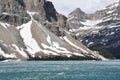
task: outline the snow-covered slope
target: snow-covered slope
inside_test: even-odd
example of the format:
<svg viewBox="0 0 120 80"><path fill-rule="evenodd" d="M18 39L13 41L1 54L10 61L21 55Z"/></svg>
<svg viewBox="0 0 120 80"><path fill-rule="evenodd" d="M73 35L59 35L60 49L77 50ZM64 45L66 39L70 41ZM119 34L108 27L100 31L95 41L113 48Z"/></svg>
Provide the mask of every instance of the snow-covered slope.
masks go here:
<svg viewBox="0 0 120 80"><path fill-rule="evenodd" d="M78 42L69 35L64 36L63 39L63 40L58 37L48 30L42 25L36 21L34 20L32 20L27 23L17 27L13 27L9 25L9 27L5 23L1 23L5 25L0 27L2 31L0 31L1 35L0 36L0 44L1 42L0 48L1 46L0 53L1 57L6 58L22 59L37 58L47 58L51 57L51 58L56 56L69 58L75 56L79 57L80 58L87 58L89 57L95 59L101 59L100 57L95 54L99 54L96 52L94 52L90 50L84 46L80 43ZM12 30L14 32L9 32ZM8 29L10 28L14 28L12 29ZM8 28L6 28L7 26ZM73 41L70 41L71 40Z"/></svg>
<svg viewBox="0 0 120 80"><path fill-rule="evenodd" d="M14 26L6 23L0 22L0 24L3 24L1 25L0 26L0 55L2 59L7 58L18 58L25 59L26 58L27 59L28 58L27 53L28 52L25 52L26 47L24 45L22 37L20 35L19 30L16 30L18 29Z"/></svg>

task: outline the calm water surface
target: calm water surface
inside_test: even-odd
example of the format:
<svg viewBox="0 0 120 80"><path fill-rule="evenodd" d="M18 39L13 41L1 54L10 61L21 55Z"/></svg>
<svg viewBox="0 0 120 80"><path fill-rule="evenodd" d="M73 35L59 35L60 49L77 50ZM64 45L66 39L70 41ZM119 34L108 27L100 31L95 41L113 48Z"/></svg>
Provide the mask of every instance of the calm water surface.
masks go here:
<svg viewBox="0 0 120 80"><path fill-rule="evenodd" d="M0 80L120 80L120 60L115 60L117 61L41 61L19 62L0 62Z"/></svg>

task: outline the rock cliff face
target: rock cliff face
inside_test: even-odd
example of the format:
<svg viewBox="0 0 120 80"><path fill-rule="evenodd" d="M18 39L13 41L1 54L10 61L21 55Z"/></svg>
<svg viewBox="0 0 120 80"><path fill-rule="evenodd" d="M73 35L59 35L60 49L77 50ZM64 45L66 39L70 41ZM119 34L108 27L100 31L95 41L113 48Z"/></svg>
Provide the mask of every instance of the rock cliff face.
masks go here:
<svg viewBox="0 0 120 80"><path fill-rule="evenodd" d="M30 17L27 13L25 6L25 3L21 0L7 0L9 1L4 0L0 0L0 20L9 23L7 22L11 23L9 24L20 25L29 21L30 21Z"/></svg>
<svg viewBox="0 0 120 80"><path fill-rule="evenodd" d="M72 17L68 18L68 22L69 24L71 23L72 25L70 29L69 30L71 33L72 34L78 38L79 38L80 41L89 48L93 50L97 50L102 52L104 56L114 58L120 58L120 49L119 51L120 47L120 39L119 35L120 31L120 1L118 2L116 2L108 6L102 10L100 10L96 12L93 14L85 14L84 12L85 17L84 19L79 17L78 15L82 15L83 16L80 12L78 13L76 13L76 10L71 13L74 14L79 14L75 16L70 14L70 15ZM77 28L78 29L74 28L76 25L77 23ZM72 23L73 22L75 23Z"/></svg>
<svg viewBox="0 0 120 80"><path fill-rule="evenodd" d="M32 14L35 20L39 21L40 23L46 26L46 28L50 29L50 30L58 36L63 35L63 31L60 31L59 28L61 27L65 27L66 25L66 20L67 18L63 15L58 13L54 7L52 3L53 2L42 0L25 0L27 10L28 10L34 13L35 14Z"/></svg>
<svg viewBox="0 0 120 80"><path fill-rule="evenodd" d="M83 45L83 44L71 37L70 33L66 30L66 22L67 18L63 15L59 14L55 9L52 3L48 1L44 0L0 0L0 60L9 59L15 59L28 60L41 59L54 60L54 59L58 60L67 59L65 60L72 59L76 59L80 60L87 59L105 59L105 58L95 51L92 51Z"/></svg>
<svg viewBox="0 0 120 80"><path fill-rule="evenodd" d="M26 8L28 10L32 12L37 12L35 13L34 14L35 17L34 18L39 21L49 20L47 21L52 22L56 22L57 20L57 13L52 3L52 2L47 1L43 0L25 0Z"/></svg>
<svg viewBox="0 0 120 80"><path fill-rule="evenodd" d="M78 26L83 26L80 22L80 21L84 21L84 18L85 20L87 16L83 11L82 12L80 8L77 8L77 9L69 14L67 22L68 21L67 25L68 23L69 27L68 25L69 29L73 29L71 28L75 29L78 29L80 27ZM73 28L73 26L74 26L74 27Z"/></svg>

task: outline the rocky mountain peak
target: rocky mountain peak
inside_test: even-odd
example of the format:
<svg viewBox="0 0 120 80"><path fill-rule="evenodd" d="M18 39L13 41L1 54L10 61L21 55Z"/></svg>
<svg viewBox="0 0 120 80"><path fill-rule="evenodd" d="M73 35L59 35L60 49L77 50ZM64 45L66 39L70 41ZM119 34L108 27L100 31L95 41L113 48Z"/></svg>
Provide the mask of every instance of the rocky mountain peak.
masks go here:
<svg viewBox="0 0 120 80"><path fill-rule="evenodd" d="M79 8L77 8L72 12L69 14L76 14L74 13L79 14L86 14Z"/></svg>
<svg viewBox="0 0 120 80"><path fill-rule="evenodd" d="M86 14L79 8L76 9L68 15L68 18L75 17L73 18L78 19L82 20L86 18Z"/></svg>
<svg viewBox="0 0 120 80"><path fill-rule="evenodd" d="M80 27L78 26L83 26L80 22L80 21L84 21L85 20L87 16L86 13L85 13L79 8L76 9L69 14L68 17L67 24L69 25L68 28L69 29L78 29Z"/></svg>
<svg viewBox="0 0 120 80"><path fill-rule="evenodd" d="M68 19L69 18L72 16L76 16L80 19L78 20L87 20L85 19L94 20L101 19L110 18L110 17L114 19L118 19L119 18L120 10L120 1L113 3L104 8L104 9L96 11L95 13L91 14L85 14L85 12L84 12L79 8L76 9L68 15Z"/></svg>

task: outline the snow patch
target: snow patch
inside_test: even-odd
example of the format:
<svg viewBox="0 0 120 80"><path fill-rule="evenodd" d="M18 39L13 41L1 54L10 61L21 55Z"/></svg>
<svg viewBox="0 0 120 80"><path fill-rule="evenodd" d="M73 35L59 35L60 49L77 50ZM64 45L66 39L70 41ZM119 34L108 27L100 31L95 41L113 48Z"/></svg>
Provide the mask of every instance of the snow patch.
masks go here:
<svg viewBox="0 0 120 80"><path fill-rule="evenodd" d="M76 17L73 16L69 17L67 21L69 21L75 18Z"/></svg>
<svg viewBox="0 0 120 80"><path fill-rule="evenodd" d="M18 51L23 57L28 58L27 54L24 52L22 48L21 49L21 50L14 44L11 45L17 50L15 51Z"/></svg>
<svg viewBox="0 0 120 80"><path fill-rule="evenodd" d="M106 34L106 36L114 35L115 33L116 32L113 32Z"/></svg>
<svg viewBox="0 0 120 80"><path fill-rule="evenodd" d="M79 47L73 43L65 36L66 37L63 37L66 42L67 42L72 46L76 48L81 50L82 52L89 53L87 51Z"/></svg>
<svg viewBox="0 0 120 80"><path fill-rule="evenodd" d="M72 56L73 55L67 54L63 54L68 57L68 58Z"/></svg>
<svg viewBox="0 0 120 80"><path fill-rule="evenodd" d="M41 52L45 52L44 53L49 55L51 54L56 55L58 55L58 54L52 51L48 50L44 50Z"/></svg>
<svg viewBox="0 0 120 80"><path fill-rule="evenodd" d="M16 57L15 53L8 54L4 53L4 52L0 47L0 55L1 55L6 58L16 58Z"/></svg>
<svg viewBox="0 0 120 80"><path fill-rule="evenodd" d="M87 20L84 22L80 22L84 25L89 26L94 26L103 21L101 20Z"/></svg>
<svg viewBox="0 0 120 80"><path fill-rule="evenodd" d="M51 45L52 45L50 36L48 34L47 38L47 42Z"/></svg>
<svg viewBox="0 0 120 80"><path fill-rule="evenodd" d="M89 46L95 43L93 42L89 42L88 45Z"/></svg>
<svg viewBox="0 0 120 80"><path fill-rule="evenodd" d="M110 14L114 12L115 10L116 9L112 10L111 10L106 13L109 14Z"/></svg>
<svg viewBox="0 0 120 80"><path fill-rule="evenodd" d="M53 51L54 51L59 54L60 53L72 53L70 52L65 49L58 46L55 47L51 45L49 46L43 43L40 45L42 45L44 49L49 49ZM62 49L62 50L61 51L61 49Z"/></svg>
<svg viewBox="0 0 120 80"><path fill-rule="evenodd" d="M81 56L86 57L84 55L77 53L74 52L73 54L79 56Z"/></svg>
<svg viewBox="0 0 120 80"><path fill-rule="evenodd" d="M9 13L4 12L1 14L8 15L9 15Z"/></svg>
<svg viewBox="0 0 120 80"><path fill-rule="evenodd" d="M40 13L34 12L28 12L30 11L26 12L32 15L38 14Z"/></svg>
<svg viewBox="0 0 120 80"><path fill-rule="evenodd" d="M54 42L53 40L53 47L58 48L59 47L59 43L58 42Z"/></svg>
<svg viewBox="0 0 120 80"><path fill-rule="evenodd" d="M1 25L5 28L7 29L10 25L6 23L2 23L1 21L0 25Z"/></svg>
<svg viewBox="0 0 120 80"><path fill-rule="evenodd" d="M19 26L23 28L20 30L20 33L22 37L27 48L27 50L30 54L31 52L31 56L32 54L34 58L34 54L37 52L40 52L41 50L41 49L36 41L32 36L31 29L32 20L28 22L29 23L24 24L21 26Z"/></svg>

